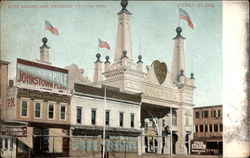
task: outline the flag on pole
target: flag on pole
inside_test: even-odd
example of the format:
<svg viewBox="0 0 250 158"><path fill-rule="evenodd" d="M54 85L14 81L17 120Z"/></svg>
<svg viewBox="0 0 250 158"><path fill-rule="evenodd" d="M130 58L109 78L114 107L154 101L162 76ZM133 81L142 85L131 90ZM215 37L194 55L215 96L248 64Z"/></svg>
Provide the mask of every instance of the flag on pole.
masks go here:
<svg viewBox="0 0 250 158"><path fill-rule="evenodd" d="M180 8L179 7L180 18L188 22L189 27L192 27L190 28L195 29L195 26L190 17L188 13L184 10Z"/></svg>
<svg viewBox="0 0 250 158"><path fill-rule="evenodd" d="M52 26L52 25L49 21L45 20L45 30L47 30L51 32L51 33L56 35L59 36L59 33L57 28Z"/></svg>
<svg viewBox="0 0 250 158"><path fill-rule="evenodd" d="M110 48L109 44L105 41L102 41L99 37L98 42L99 42L98 46L101 48L106 48L110 50Z"/></svg>

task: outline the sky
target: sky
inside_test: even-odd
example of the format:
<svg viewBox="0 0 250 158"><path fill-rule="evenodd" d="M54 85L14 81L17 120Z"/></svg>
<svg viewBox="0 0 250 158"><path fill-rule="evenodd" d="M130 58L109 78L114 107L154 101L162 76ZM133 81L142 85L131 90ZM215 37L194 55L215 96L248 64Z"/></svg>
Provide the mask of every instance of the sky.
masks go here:
<svg viewBox="0 0 250 158"><path fill-rule="evenodd" d="M113 62L117 28L117 13L121 10L120 1L41 1L37 2L19 1L4 1L1 6L1 59L10 62L9 78L14 80L15 74L15 70L16 58L20 58L33 61L39 59L40 51L39 47L42 45L42 39L45 35L48 39L47 45L50 47L50 60L54 66L61 67L69 66L73 63L84 69L86 75L92 80L93 74L95 57L98 52L102 55L101 60L104 61L106 55L110 55L110 61ZM171 68L174 42L173 39L176 35L175 29L179 24L183 28L182 35L186 38L185 43L185 49L187 72L188 76L192 71L195 75L196 88L194 94L194 103L198 106L205 106L222 104L222 2L210 1L199 2L195 1L184 1L180 2L172 1L129 1L127 8L131 13L131 27L132 45L134 61L137 61L137 55L142 54L144 65L144 72L146 72L146 66L151 65L154 60L159 60L166 63L169 69ZM178 7L187 11L196 27L193 31L184 20L178 18L179 14ZM44 29L45 23L46 19L55 27L59 30L59 36L54 35ZM111 50L102 49L98 49L98 38L106 41L110 44Z"/></svg>

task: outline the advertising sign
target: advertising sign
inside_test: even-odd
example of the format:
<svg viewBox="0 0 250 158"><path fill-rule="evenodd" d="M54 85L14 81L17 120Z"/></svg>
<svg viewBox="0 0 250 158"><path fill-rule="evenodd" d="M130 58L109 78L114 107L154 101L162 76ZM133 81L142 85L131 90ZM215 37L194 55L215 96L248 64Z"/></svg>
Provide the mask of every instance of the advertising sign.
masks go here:
<svg viewBox="0 0 250 158"><path fill-rule="evenodd" d="M6 132L6 136L22 137L26 137L27 135L27 128L25 127L21 127L15 126L17 127L6 127L1 130Z"/></svg>
<svg viewBox="0 0 250 158"><path fill-rule="evenodd" d="M60 68L42 64L21 59L17 59L17 77L16 82L17 80L17 86L30 87L34 88L41 89L56 91L60 91L62 92L67 90L68 84L68 71L69 70Z"/></svg>
<svg viewBox="0 0 250 158"><path fill-rule="evenodd" d="M205 141L199 140L195 140L191 142L191 152L194 153L205 153L206 151L206 145Z"/></svg>

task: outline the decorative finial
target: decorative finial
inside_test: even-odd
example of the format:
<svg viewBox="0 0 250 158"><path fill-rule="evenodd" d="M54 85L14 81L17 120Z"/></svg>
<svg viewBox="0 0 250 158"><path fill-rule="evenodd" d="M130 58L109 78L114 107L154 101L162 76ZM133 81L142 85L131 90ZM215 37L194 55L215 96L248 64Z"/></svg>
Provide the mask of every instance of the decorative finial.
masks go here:
<svg viewBox="0 0 250 158"><path fill-rule="evenodd" d="M121 0L120 5L121 3L122 9L122 11L127 10L126 7L128 5L128 1L126 0Z"/></svg>
<svg viewBox="0 0 250 158"><path fill-rule="evenodd" d="M98 53L97 52L96 57L97 58L96 62L101 62L100 57L102 56Z"/></svg>
<svg viewBox="0 0 250 158"><path fill-rule="evenodd" d="M143 63L142 58L141 54L140 56L139 54L137 63L140 64L138 63Z"/></svg>
<svg viewBox="0 0 250 158"><path fill-rule="evenodd" d="M191 76L190 79L196 79L194 77L194 73L191 73L190 76Z"/></svg>
<svg viewBox="0 0 250 158"><path fill-rule="evenodd" d="M177 35L176 36L174 39L181 38L181 39L185 39L186 38L181 35L182 29L180 26L176 28Z"/></svg>
<svg viewBox="0 0 250 158"><path fill-rule="evenodd" d="M184 74L184 70L180 70L180 76L186 76Z"/></svg>
<svg viewBox="0 0 250 158"><path fill-rule="evenodd" d="M123 50L122 53L123 54L121 58L128 58L126 54L127 54L127 51L125 50Z"/></svg>
<svg viewBox="0 0 250 158"><path fill-rule="evenodd" d="M45 36L44 38L42 38L43 45L39 48L45 48L43 47L49 48L46 44L48 40Z"/></svg>
<svg viewBox="0 0 250 158"><path fill-rule="evenodd" d="M110 57L108 55L104 58L106 59L105 64L108 63L110 63L109 59Z"/></svg>

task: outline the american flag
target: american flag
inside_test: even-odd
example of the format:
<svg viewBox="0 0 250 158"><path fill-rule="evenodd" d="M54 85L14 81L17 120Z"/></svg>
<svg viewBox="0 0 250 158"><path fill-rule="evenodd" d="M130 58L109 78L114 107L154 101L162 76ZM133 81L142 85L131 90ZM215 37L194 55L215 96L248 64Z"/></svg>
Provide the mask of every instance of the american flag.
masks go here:
<svg viewBox="0 0 250 158"><path fill-rule="evenodd" d="M193 29L195 29L195 26L190 17L188 13L184 10L180 8L179 7L180 18L188 22L188 25Z"/></svg>
<svg viewBox="0 0 250 158"><path fill-rule="evenodd" d="M57 28L52 26L52 25L49 21L45 20L45 30L47 30L51 32L51 33L56 35L59 36L59 33Z"/></svg>
<svg viewBox="0 0 250 158"><path fill-rule="evenodd" d="M98 42L99 42L98 46L101 48L106 48L110 50L110 48L109 44L105 41L102 41L99 37Z"/></svg>

